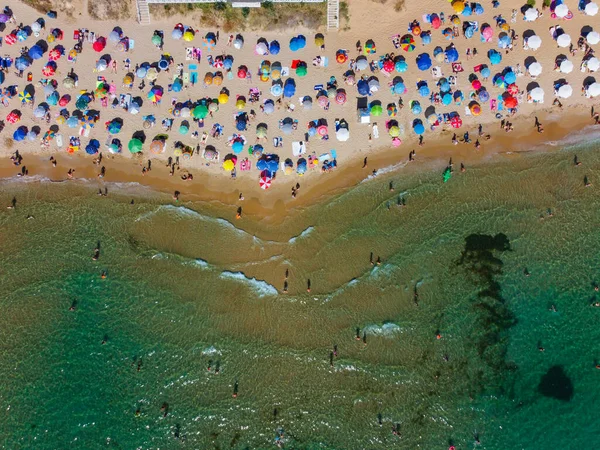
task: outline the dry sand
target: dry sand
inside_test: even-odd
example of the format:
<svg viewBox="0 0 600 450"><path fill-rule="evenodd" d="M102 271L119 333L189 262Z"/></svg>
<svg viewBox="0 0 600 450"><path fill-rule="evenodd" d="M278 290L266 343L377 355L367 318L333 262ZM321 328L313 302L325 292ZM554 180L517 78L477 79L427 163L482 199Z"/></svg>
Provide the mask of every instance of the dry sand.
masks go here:
<svg viewBox="0 0 600 450"><path fill-rule="evenodd" d="M502 65L491 67L493 74L507 66L524 65L525 58L533 55L543 66L543 74L536 80L546 93L545 104L520 103L518 115L510 119L515 125L515 132L505 134L487 104L483 104L483 114L477 118L464 116L464 106L437 107L438 112L458 111L465 123L459 132L470 131L474 137L478 123L484 124L484 131L493 135L478 151L471 145L450 146L451 130L424 133L425 145L418 148L416 137L410 129L414 116L406 106L396 118L405 128L402 146L393 148L385 130L386 115L371 120L379 123L380 137L369 142L370 126L358 124L356 113L356 87L343 85L342 76L348 66L335 63L335 51L340 48L348 49L351 58L357 56L354 43L372 38L377 43L377 53L372 60L389 51L404 55L410 69L401 75L409 91L403 98L405 104L418 99L425 108L429 101L418 96L415 86L416 80L425 79L433 89L435 84L429 72L418 72L414 58L421 52L431 52L437 44L445 48L448 44L439 30L432 30L432 44L422 47L418 38L416 52L408 53L393 48L390 36L406 34L408 23L417 18L424 29L429 29L422 19L423 14L443 11L448 19L452 12L450 4L431 0L407 5L404 11L396 14L390 5L361 1L350 2L350 30L326 34L326 51L320 51L313 43L314 31L289 30L286 34L243 32L246 44L242 51L226 46L228 34L222 32L212 56L225 52L235 57L234 69L243 64L253 71L252 83L235 78L217 86L203 87L201 82L206 72L215 70L207 65L205 49L198 69L200 84L178 93L166 92L172 74L160 73L157 83L165 88L162 104L155 108L146 100L140 114L134 116L118 109L95 107L101 111L101 119L88 137L104 143L108 135L102 124L116 117L124 118L125 124L119 136L125 148L123 154L114 156L105 151L103 164L107 167L106 181L135 181L169 191L180 190L184 199L217 200L227 204L236 203L240 191L245 195L244 211L249 214L281 216L287 210L315 200L364 179L373 170L406 162L410 150L417 149L417 162L411 167L423 167L422 160L438 161L433 167L440 168L451 156L456 164L479 162L500 154L511 158L539 143L559 139L590 124L590 108L598 103L579 94L583 79L591 74L580 73L581 52L570 58L576 69L568 75L553 72L554 60L559 53L568 54L568 49L559 49L551 39L548 28L559 23L576 42L582 27L598 22L598 17L588 17L579 12L575 1L568 3L575 16L569 21L551 19L549 11L534 23L524 22L520 13L516 23L510 23L511 10L523 6L515 1L504 1L497 10L485 1L485 14L472 19L494 25L493 16L502 14L519 35L530 28L543 39L542 48L536 52L522 50L522 40L516 41L515 50L504 56ZM269 94L270 83L261 83L256 73L263 58L289 66L293 58L308 62L308 77L296 78L297 96L282 103L295 103L295 111L289 114L284 107L268 117L249 102L245 110L255 109L257 116L244 134L250 143L255 142L255 128L258 123L267 123L269 131L265 149L279 154L282 160L292 157L291 142L303 140L308 121L326 118L330 128L330 141L310 139L307 152L319 155L336 148L339 168L334 172L322 174L317 168L302 176L279 173L270 190L263 191L258 188L259 171L239 172L235 181L217 164L210 165L198 156L181 162L181 168L195 174L192 183L180 180L181 172L170 178L164 162L154 161L152 172L142 177L141 168L148 158L165 160L173 154L172 143L178 139L195 148L197 141L177 132L180 121L176 119L165 154L151 155L147 148L153 136L162 132L160 121L167 116L172 97L182 101L210 96L215 99L223 86L229 89L233 100L236 94L247 96L249 87L260 87L264 98L274 98ZM210 30L199 30L193 43L171 40L170 33L176 23L192 24L193 17L169 17L167 21L153 16L153 24L144 28L133 22L93 22L83 13L76 22L48 19L40 38L45 38L50 28L59 26L66 34L62 43L68 51L75 42L72 37L74 27L85 27L106 37L116 24L122 27L126 35L135 40L135 49L127 54L118 52L109 44L106 49L120 64L116 75L104 70L101 74L118 85L118 93L126 92L121 83L124 73L122 61L128 56L133 64L157 61L162 53L149 41L155 29L165 32L165 52L186 65L184 48L193 44L201 48L201 37ZM98 168L83 150L71 157L51 144L49 149L41 149L38 142L25 141L1 150L0 177L14 176L18 169L11 165L8 156L18 149L23 156L31 174L47 176L52 179L65 179L68 167L76 168L76 177L95 178ZM470 41L462 37L454 39L465 70L459 77L458 88L469 95L468 75L476 64L489 63L486 53L491 48L497 48L497 40L483 45L477 33ZM299 96L316 94L312 86L326 83L332 75L338 78L338 86L346 89L349 99L343 107L334 103L324 112L315 102L312 110L304 110L297 100ZM88 42L74 65L60 58L56 80L62 80L73 66L79 77L79 89L94 89L97 75L93 69L100 54L93 51ZM231 101L216 113L213 121L208 116L204 130L209 131L214 121L225 126L224 136L219 140L208 139L223 156L229 152L225 139L234 132L235 101ZM155 114L158 124L145 132L148 137L142 159L129 155L126 146L132 134L142 129L142 115ZM553 81L565 77L573 87L575 95L562 101L564 109L552 108ZM279 40L282 50L279 55L263 57L254 54L253 47L259 37ZM47 125L32 117L32 109L24 108L22 121L17 125L8 124L0 137L11 136L18 125L39 125L45 132ZM338 143L332 130L335 118L347 120L350 126L350 141ZM398 100L386 87L390 79L378 73L382 88L369 99L380 100L383 106ZM31 24L40 14L21 4L11 5L19 23ZM298 130L289 135L281 135L277 122L287 115L299 120ZM307 48L295 53L288 49L289 39L300 32L307 37ZM330 60L328 68L314 68L310 62L316 55L326 55ZM46 58L32 64L34 82L39 80ZM11 71L3 85L18 84L21 89L26 83ZM4 46L1 53L17 57L21 45ZM538 116L545 126L545 134L535 132L533 116ZM276 136L284 136L284 148L273 149L270 141ZM78 131L62 125L60 131L66 141ZM478 48L478 56L467 61L465 51L468 46ZM483 83L494 97L503 92L488 81ZM303 186L296 200L290 197L291 189L298 182ZM527 75L518 78L517 83L522 91L532 78ZM51 154L59 160L59 166L53 169L48 161ZM445 76L451 75L450 65L441 64ZM365 156L369 158L368 170L360 169ZM20 105L14 98L5 113ZM139 95L136 79L132 95ZM32 36L25 44L31 46L36 41ZM82 137L82 148L89 139ZM60 95L68 92L59 86ZM37 101L42 101L41 87L39 93Z"/></svg>

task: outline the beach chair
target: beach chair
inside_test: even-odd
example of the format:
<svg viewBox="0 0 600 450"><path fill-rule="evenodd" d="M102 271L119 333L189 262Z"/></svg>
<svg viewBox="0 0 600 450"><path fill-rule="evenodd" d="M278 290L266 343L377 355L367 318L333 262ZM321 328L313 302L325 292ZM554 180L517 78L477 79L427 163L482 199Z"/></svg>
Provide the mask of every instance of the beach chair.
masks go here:
<svg viewBox="0 0 600 450"><path fill-rule="evenodd" d="M63 142L63 138L62 134L56 134L55 139L56 137L56 145L58 148L62 148L64 143Z"/></svg>
<svg viewBox="0 0 600 450"><path fill-rule="evenodd" d="M372 134L374 139L378 139L379 137L379 132L377 123L373 123L372 130Z"/></svg>
<svg viewBox="0 0 600 450"><path fill-rule="evenodd" d="M135 47L135 40L131 39L129 39L129 46L128 50L133 51Z"/></svg>

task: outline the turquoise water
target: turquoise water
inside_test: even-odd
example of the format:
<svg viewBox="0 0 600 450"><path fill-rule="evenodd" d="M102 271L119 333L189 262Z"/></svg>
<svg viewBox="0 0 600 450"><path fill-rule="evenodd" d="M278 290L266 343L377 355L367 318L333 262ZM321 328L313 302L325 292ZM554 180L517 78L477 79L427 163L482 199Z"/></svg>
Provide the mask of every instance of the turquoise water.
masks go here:
<svg viewBox="0 0 600 450"><path fill-rule="evenodd" d="M275 448L275 437L283 430L284 448L449 448L589 448L600 442L595 427L599 401L597 362L600 308L593 308L594 282L599 282L600 158L597 146L588 145L473 167L442 185L442 166L418 173L396 172L372 179L317 205L293 213L277 227L261 220L234 221L235 210L197 203L169 204L169 197L131 186L111 186L109 197L96 197L93 186L39 182L3 181L0 199L6 205L16 195L17 209L0 211L0 306L3 312L0 330L0 438L4 448ZM555 386L540 391L541 379L550 371ZM282 294L285 269L290 269L288 294ZM98 262L91 259L98 240L102 250ZM383 259L380 266L369 264L370 253ZM398 195L406 199L406 207L396 207ZM391 433L394 424L400 425L401 438ZM572 161L576 152L583 164L576 168ZM334 344L339 353L329 364ZM584 187L584 174L593 185ZM232 396L237 381L238 397Z"/></svg>

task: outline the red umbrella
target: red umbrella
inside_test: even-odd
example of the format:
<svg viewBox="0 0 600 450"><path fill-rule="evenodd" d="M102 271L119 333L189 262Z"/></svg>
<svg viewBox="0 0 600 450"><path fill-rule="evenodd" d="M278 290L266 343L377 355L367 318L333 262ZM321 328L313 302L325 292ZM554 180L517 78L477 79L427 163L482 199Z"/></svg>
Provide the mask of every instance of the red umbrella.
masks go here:
<svg viewBox="0 0 600 450"><path fill-rule="evenodd" d="M243 79L245 79L247 75L247 71L243 68L240 68L237 74L238 78Z"/></svg>
<svg viewBox="0 0 600 450"><path fill-rule="evenodd" d="M453 128L460 128L462 125L462 118L461 120L460 116L457 115L453 117L452 118L450 122L450 123Z"/></svg>
<svg viewBox="0 0 600 450"><path fill-rule="evenodd" d="M327 127L324 125L322 125L317 128L317 132L320 136L324 136L327 135L328 131Z"/></svg>
<svg viewBox="0 0 600 450"><path fill-rule="evenodd" d="M66 94L62 96L59 101L59 106L63 107L67 105L70 101L71 99L70 95Z"/></svg>
<svg viewBox="0 0 600 450"><path fill-rule="evenodd" d="M272 178L267 176L262 176L264 177L261 177L259 182L261 189L267 189L271 186Z"/></svg>
<svg viewBox="0 0 600 450"><path fill-rule="evenodd" d="M96 52L100 52L103 51L106 46L106 39L103 37L99 37L93 44L93 48Z"/></svg>
<svg viewBox="0 0 600 450"><path fill-rule="evenodd" d="M516 84L512 83L514 84L510 84L507 88L507 91L512 95L517 95L519 91L519 90Z"/></svg>
<svg viewBox="0 0 600 450"><path fill-rule="evenodd" d="M45 76L49 77L54 75L55 73L55 68L49 65L47 65L42 68L42 74Z"/></svg>
<svg viewBox="0 0 600 450"><path fill-rule="evenodd" d="M515 108L518 104L518 103L517 99L511 96L507 96L504 100L504 103L505 107L510 108Z"/></svg>
<svg viewBox="0 0 600 450"><path fill-rule="evenodd" d="M472 85L473 89L477 90L481 88L481 83L478 79L474 79L476 80L473 80Z"/></svg>
<svg viewBox="0 0 600 450"><path fill-rule="evenodd" d="M388 60L385 61L383 65L383 70L388 73L390 73L394 71L395 67L395 65L393 61L388 59Z"/></svg>
<svg viewBox="0 0 600 450"><path fill-rule="evenodd" d="M436 16L432 19L431 24L434 29L438 29L441 25L441 21L439 17L437 16Z"/></svg>
<svg viewBox="0 0 600 450"><path fill-rule="evenodd" d="M20 121L21 113L17 111L12 111L12 112L8 114L6 118L7 122L14 124Z"/></svg>
<svg viewBox="0 0 600 450"><path fill-rule="evenodd" d="M55 48L50 51L48 56L50 61L57 61L62 55L62 53L56 48Z"/></svg>
<svg viewBox="0 0 600 450"><path fill-rule="evenodd" d="M17 42L17 38L16 35L11 33L5 36L4 41L7 45L12 45L16 43Z"/></svg>

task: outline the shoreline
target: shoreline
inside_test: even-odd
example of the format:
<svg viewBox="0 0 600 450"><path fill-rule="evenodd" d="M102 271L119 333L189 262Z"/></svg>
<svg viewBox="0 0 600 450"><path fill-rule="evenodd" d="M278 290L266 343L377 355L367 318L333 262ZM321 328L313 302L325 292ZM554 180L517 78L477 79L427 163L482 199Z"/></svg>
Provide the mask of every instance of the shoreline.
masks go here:
<svg viewBox="0 0 600 450"><path fill-rule="evenodd" d="M568 146L581 143L598 127L590 123L589 115L579 111L569 111L569 128L565 127L563 119L567 111L546 110L537 115L545 125L545 133L536 133L533 126L527 131L521 126L509 134L497 128L490 140L482 144L482 149L476 150L472 144L451 145L451 132L444 131L433 140L427 141L425 147L403 145L399 152L384 146L368 150L368 168L362 169L362 154L356 154L333 172L326 174L314 172L301 177L280 175L281 180L266 193L258 187L254 176L249 173L240 173L234 181L221 172L196 170L194 180L190 182L181 180L181 175L190 169L183 167L171 178L162 158L153 158L153 170L142 176L140 168L145 160L112 155L104 156L101 165L106 166L106 177L98 178L100 165L93 164L91 156L80 154L75 156L53 152L36 152L32 154L25 154L23 163L30 173L24 178L16 177L20 166L16 166L7 158L0 160L0 180L5 181L31 180L33 175L52 182L68 182L67 172L69 168L75 169L74 182L82 181L92 185L95 179L98 188L103 188L108 183L133 183L150 189L154 192L171 196L176 190L181 192L180 201L214 203L231 208L242 206L244 214L274 224L279 224L293 211L308 207L373 178L372 169L379 171L376 176L397 176L407 172L412 173L440 170L440 174L451 158L454 164L465 163L466 168L534 152L541 153L558 150L564 141ZM302 187L295 199L289 194L290 190L298 181ZM408 163L408 152L414 148L417 152L416 159L412 163ZM52 155L59 161L55 169L48 160ZM244 201L238 200L241 192L244 196Z"/></svg>

